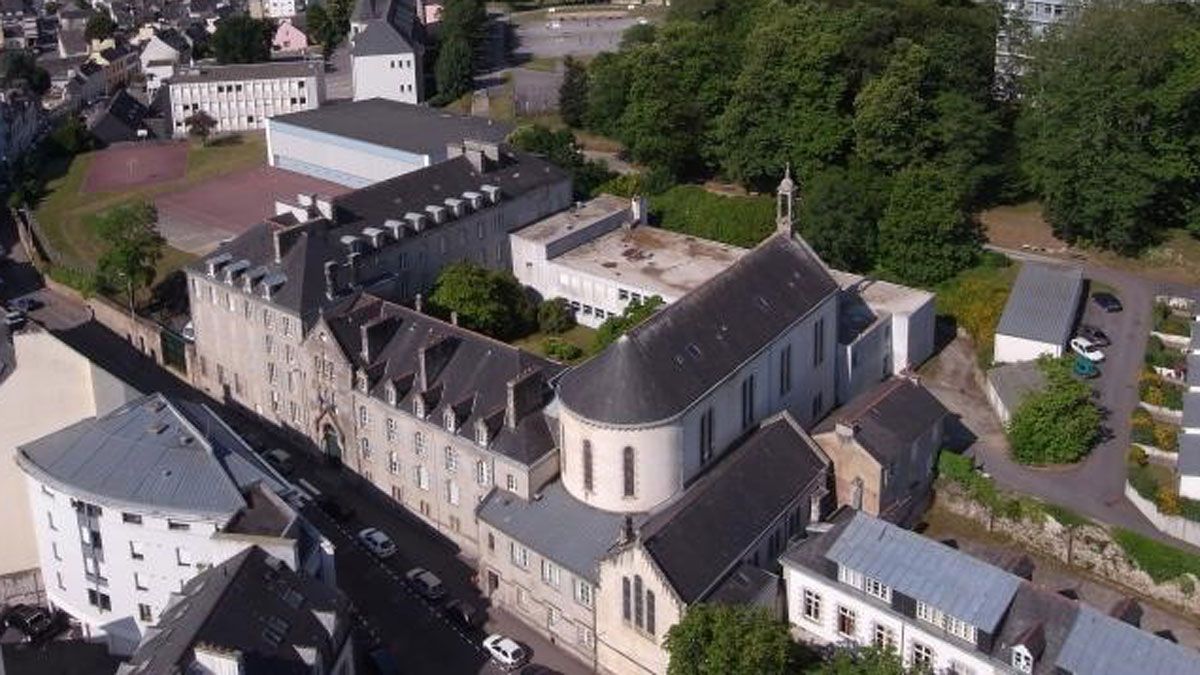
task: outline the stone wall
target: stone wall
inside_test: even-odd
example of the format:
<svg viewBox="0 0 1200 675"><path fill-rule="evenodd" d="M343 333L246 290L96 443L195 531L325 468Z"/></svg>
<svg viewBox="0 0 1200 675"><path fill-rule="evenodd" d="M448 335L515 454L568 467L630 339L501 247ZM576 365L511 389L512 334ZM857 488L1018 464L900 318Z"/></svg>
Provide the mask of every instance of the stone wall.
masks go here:
<svg viewBox="0 0 1200 675"><path fill-rule="evenodd" d="M939 486L935 504L953 514L981 524L989 531L1019 543L1021 547L1039 555L1051 558L1095 576L1108 583L1122 587L1135 594L1174 606L1185 612L1200 615L1200 593L1196 592L1197 578L1190 575L1158 584L1128 557L1106 527L1091 523L1074 527L1065 526L1048 515L1044 518L1025 518L1018 520L995 514L986 507L970 499L954 486Z"/></svg>
<svg viewBox="0 0 1200 675"><path fill-rule="evenodd" d="M27 570L8 574L0 575L0 607L21 603L28 604L44 605L46 599L39 568Z"/></svg>

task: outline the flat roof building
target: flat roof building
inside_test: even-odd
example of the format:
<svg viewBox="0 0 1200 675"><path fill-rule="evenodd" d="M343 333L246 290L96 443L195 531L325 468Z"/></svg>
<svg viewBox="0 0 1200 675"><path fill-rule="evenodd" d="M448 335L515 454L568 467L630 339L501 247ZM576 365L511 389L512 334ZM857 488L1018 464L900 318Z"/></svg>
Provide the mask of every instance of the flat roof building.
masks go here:
<svg viewBox="0 0 1200 675"><path fill-rule="evenodd" d="M175 137L188 136L189 130L186 119L203 110L217 122L214 133L230 133L263 129L268 118L276 115L318 108L325 99L325 81L324 64L320 61L294 61L228 65L208 65L179 69L167 83L172 130Z"/></svg>

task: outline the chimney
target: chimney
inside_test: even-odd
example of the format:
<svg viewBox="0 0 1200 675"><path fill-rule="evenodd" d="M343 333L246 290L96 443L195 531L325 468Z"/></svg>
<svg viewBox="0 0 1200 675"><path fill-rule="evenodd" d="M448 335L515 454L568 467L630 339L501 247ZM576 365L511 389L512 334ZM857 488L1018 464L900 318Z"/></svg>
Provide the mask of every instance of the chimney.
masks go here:
<svg viewBox="0 0 1200 675"><path fill-rule="evenodd" d="M245 259L241 259L225 267L224 272L224 279L227 284L232 284L240 274L244 273L250 266L250 261Z"/></svg>
<svg viewBox="0 0 1200 675"><path fill-rule="evenodd" d="M392 333L396 323L393 317L384 317L360 325L361 355L364 361L369 364L374 361Z"/></svg>
<svg viewBox="0 0 1200 675"><path fill-rule="evenodd" d="M324 279L327 299L333 299L337 293L336 272L336 268L338 264L336 261L326 261L324 264Z"/></svg>
<svg viewBox="0 0 1200 675"><path fill-rule="evenodd" d="M427 205L425 209L432 224L440 224L446 222L446 216L445 207L438 205Z"/></svg>
<svg viewBox="0 0 1200 675"><path fill-rule="evenodd" d="M839 441L842 443L848 443L854 440L856 433L856 428L855 424L840 420L835 423L835 432Z"/></svg>
<svg viewBox="0 0 1200 675"><path fill-rule="evenodd" d="M275 262L279 263L298 239L304 233L305 229L303 225L295 225L293 226L274 230L272 234Z"/></svg>
<svg viewBox="0 0 1200 675"><path fill-rule="evenodd" d="M407 212L404 217L415 232L420 232L425 229L427 218L425 214L413 212Z"/></svg>
<svg viewBox="0 0 1200 675"><path fill-rule="evenodd" d="M636 195L631 200L631 208L634 226L645 226L648 222L648 214L646 201L644 196L640 195Z"/></svg>
<svg viewBox="0 0 1200 675"><path fill-rule="evenodd" d="M633 542L635 538L632 515L626 514L624 517L622 525L620 544L629 544Z"/></svg>
<svg viewBox="0 0 1200 675"><path fill-rule="evenodd" d="M532 369L507 382L507 389L505 423L508 428L515 429L521 420L529 414L541 408L544 404L546 383L542 371L537 369Z"/></svg>
<svg viewBox="0 0 1200 675"><path fill-rule="evenodd" d="M349 268L350 285L355 285L359 284L360 280L359 276L361 264L361 253L355 251L348 254L346 263Z"/></svg>
<svg viewBox="0 0 1200 675"><path fill-rule="evenodd" d="M334 210L333 203L330 197L322 195L314 195L314 204L320 216L331 221L334 221Z"/></svg>
<svg viewBox="0 0 1200 675"><path fill-rule="evenodd" d="M421 293L416 293L414 299L414 307L415 311L419 313L423 313L423 297Z"/></svg>
<svg viewBox="0 0 1200 675"><path fill-rule="evenodd" d="M458 339L450 336L444 336L436 339L418 350L418 372L420 391L427 391L451 359L458 345Z"/></svg>
<svg viewBox="0 0 1200 675"><path fill-rule="evenodd" d="M396 242L397 241L401 240L404 235L404 225L403 221L393 219L385 220L384 227Z"/></svg>

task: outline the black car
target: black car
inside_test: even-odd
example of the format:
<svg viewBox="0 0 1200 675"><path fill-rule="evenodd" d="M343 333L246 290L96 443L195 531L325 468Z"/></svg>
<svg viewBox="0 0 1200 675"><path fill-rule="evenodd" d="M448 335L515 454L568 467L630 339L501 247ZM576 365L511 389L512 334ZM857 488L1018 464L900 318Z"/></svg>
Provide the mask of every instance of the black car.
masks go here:
<svg viewBox="0 0 1200 675"><path fill-rule="evenodd" d="M355 512L353 508L344 505L335 499L327 495L322 494L313 499L317 506L334 520L340 522L344 522L348 521L353 517Z"/></svg>
<svg viewBox="0 0 1200 675"><path fill-rule="evenodd" d="M4 618L4 624L21 632L30 640L36 640L50 635L55 627L54 615L48 610L41 607L19 604L9 609Z"/></svg>
<svg viewBox="0 0 1200 675"><path fill-rule="evenodd" d="M22 297L11 300L7 305L7 309L26 313L31 312L41 307L42 303L34 297Z"/></svg>
<svg viewBox="0 0 1200 675"><path fill-rule="evenodd" d="M1092 295L1092 299L1095 304L1107 313L1114 313L1122 311L1123 307L1119 299L1113 294L1106 292L1099 292Z"/></svg>
<svg viewBox="0 0 1200 675"><path fill-rule="evenodd" d="M1111 341L1105 332L1096 327L1084 324L1080 326L1078 333L1079 336L1084 338L1091 342L1098 347L1105 347L1111 345Z"/></svg>
<svg viewBox="0 0 1200 675"><path fill-rule="evenodd" d="M465 601L457 599L448 601L443 609L445 614L449 619L463 628L472 629L480 627L484 624L486 618L483 611L471 604Z"/></svg>

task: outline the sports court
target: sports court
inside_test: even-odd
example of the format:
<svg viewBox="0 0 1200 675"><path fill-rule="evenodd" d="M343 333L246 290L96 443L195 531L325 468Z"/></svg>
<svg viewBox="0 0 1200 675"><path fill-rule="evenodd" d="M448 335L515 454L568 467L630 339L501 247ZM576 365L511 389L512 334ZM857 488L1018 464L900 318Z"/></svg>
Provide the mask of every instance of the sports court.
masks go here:
<svg viewBox="0 0 1200 675"><path fill-rule="evenodd" d="M187 169L188 144L181 141L165 141L161 142L136 142L116 144L94 154L80 190L85 193L117 192L183 178Z"/></svg>
<svg viewBox="0 0 1200 675"><path fill-rule="evenodd" d="M173 247L198 255L209 253L223 240L237 235L273 214L275 201L295 202L298 194L304 193L337 196L350 190L346 187L311 177L266 166L261 166L223 175L191 187L157 197L155 201L159 215L159 229Z"/></svg>

